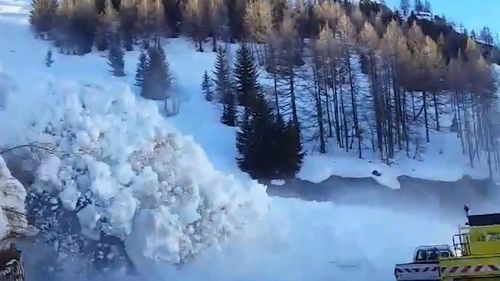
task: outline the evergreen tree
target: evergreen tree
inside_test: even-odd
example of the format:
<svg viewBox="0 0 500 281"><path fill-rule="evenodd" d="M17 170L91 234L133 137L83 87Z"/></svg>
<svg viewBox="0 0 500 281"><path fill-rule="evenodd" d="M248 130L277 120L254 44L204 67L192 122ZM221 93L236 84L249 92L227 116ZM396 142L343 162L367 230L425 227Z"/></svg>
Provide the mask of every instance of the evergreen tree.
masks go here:
<svg viewBox="0 0 500 281"><path fill-rule="evenodd" d="M227 59L225 50L219 47L217 54L215 65L214 75L215 77L214 81L215 85L215 93L217 99L222 100L225 93L229 92L231 88L230 75L230 71Z"/></svg>
<svg viewBox="0 0 500 281"><path fill-rule="evenodd" d="M112 40L109 50L108 58L109 62L108 63L112 68L111 72L112 72L114 76L121 77L125 76L124 68L125 66L124 57L124 53L120 45L120 41L116 38Z"/></svg>
<svg viewBox="0 0 500 281"><path fill-rule="evenodd" d="M223 97L222 100L223 106L223 110L221 118L221 122L226 125L233 127L236 126L237 113L236 106L235 96L232 91L228 91Z"/></svg>
<svg viewBox="0 0 500 281"><path fill-rule="evenodd" d="M285 123L282 117L279 115L275 118L271 109L262 95L257 95L254 102L254 106L252 111L246 111L242 123L241 131L237 132L237 148L240 156L237 159L240 168L255 178L272 178L289 177L294 176L299 169L303 157L302 148L298 140L298 133L292 121Z"/></svg>
<svg viewBox="0 0 500 281"><path fill-rule="evenodd" d="M205 71L204 74L202 84L202 91L206 100L210 102L213 101L213 88L214 84L212 80L207 71Z"/></svg>
<svg viewBox="0 0 500 281"><path fill-rule="evenodd" d="M168 63L166 59L165 53L163 49L160 45L156 45L150 48L148 52L149 56L149 63L144 73L143 84L141 94L144 98L155 100L167 100L169 94L168 90L170 89L172 77L170 72Z"/></svg>
<svg viewBox="0 0 500 281"><path fill-rule="evenodd" d="M231 82L230 71L228 63L226 57L226 52L221 48L219 48L215 65L215 69L214 73L215 77L214 81L215 87L215 92L216 98L223 103L223 111L221 119L221 122L229 126L236 126L236 107L235 96L232 89Z"/></svg>
<svg viewBox="0 0 500 281"><path fill-rule="evenodd" d="M146 71L149 65L149 59L146 53L144 52L143 51L139 57L139 61L137 65L135 79L135 86L139 87L143 87L145 71Z"/></svg>
<svg viewBox="0 0 500 281"><path fill-rule="evenodd" d="M237 51L236 60L234 71L235 85L235 91L236 89L239 104L245 107L245 109L249 109L253 107L254 100L261 90L261 86L259 85L258 78L259 74L255 63L253 57L249 48L246 44L242 44L239 50Z"/></svg>
<svg viewBox="0 0 500 281"><path fill-rule="evenodd" d="M49 50L46 55L45 59L45 63L47 67L51 67L51 65L52 65L54 61L52 56L52 52L53 51Z"/></svg>
<svg viewBox="0 0 500 281"><path fill-rule="evenodd" d="M270 178L275 174L273 162L277 161L272 157L276 154L273 150L275 146L273 137L274 127L272 121L273 119L271 110L263 98L259 96L255 101L254 107L252 111L246 111L242 123L242 127L241 131L237 133L237 148L240 155L237 159L238 164L240 168L255 178Z"/></svg>
<svg viewBox="0 0 500 281"><path fill-rule="evenodd" d="M294 125L293 121L289 121L285 123L282 117L278 114L274 126L275 127L274 142L275 146L273 150L275 154L274 159L276 159L275 164L276 177L293 177L299 170L304 155L302 151L302 146L300 142L300 138L298 135L298 130Z"/></svg>

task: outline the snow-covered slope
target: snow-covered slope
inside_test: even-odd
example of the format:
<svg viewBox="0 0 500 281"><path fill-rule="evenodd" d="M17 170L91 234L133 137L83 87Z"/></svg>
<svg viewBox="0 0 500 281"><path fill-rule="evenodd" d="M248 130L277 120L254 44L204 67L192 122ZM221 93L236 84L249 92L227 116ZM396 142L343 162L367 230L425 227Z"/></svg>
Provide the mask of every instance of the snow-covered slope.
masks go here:
<svg viewBox="0 0 500 281"><path fill-rule="evenodd" d="M4 108L0 113L0 146L6 147L35 142L46 148L39 151L41 159L31 191L47 191L57 195L65 209L78 210L78 217L84 235L96 240L102 231L123 239L132 258L140 257L158 261L177 263L198 254L207 247L243 230L267 211L268 199L263 186L246 178L241 179L220 172L211 164L202 148L189 137L182 136L159 112L156 103L137 98L128 85L133 77L137 52L128 53L128 78L114 79L107 70L106 58L94 54L83 57L56 56L54 66L49 69L44 66L43 59L50 43L35 40L27 27L25 15L17 13L26 9L27 2L15 1L0 1L0 34L9 41L2 41L0 48L0 63L3 80L1 92ZM192 84L173 60L172 67L177 70L178 92L194 94L184 86ZM174 48L186 48L187 42L180 39ZM180 61L189 64L189 52L183 52L185 60ZM197 122L194 118L185 122Z"/></svg>

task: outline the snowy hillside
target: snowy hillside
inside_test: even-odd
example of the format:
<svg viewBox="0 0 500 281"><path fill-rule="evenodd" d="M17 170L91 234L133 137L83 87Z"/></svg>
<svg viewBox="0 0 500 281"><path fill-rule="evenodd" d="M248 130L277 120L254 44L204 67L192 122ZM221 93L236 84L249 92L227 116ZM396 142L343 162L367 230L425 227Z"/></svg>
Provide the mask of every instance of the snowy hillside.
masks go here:
<svg viewBox="0 0 500 281"><path fill-rule="evenodd" d="M124 239L131 258L139 256L162 262L178 263L198 254L208 246L213 245L241 231L267 212L268 199L263 186L247 179L239 179L216 170L208 160L203 150L188 137L181 136L159 113L156 104L136 97L126 84L127 80L106 82L109 76L103 58L97 55L76 58L56 57L57 63L49 72L39 60L49 44L33 40L23 15L17 14L21 6L1 4L3 13L0 19L1 34L10 38L9 43L0 47L0 59L4 81L1 92L5 107L0 113L0 146L5 147L34 143L44 147L33 161L36 165L35 183L29 188L30 192L48 192L59 197L55 201L68 211L78 210L78 217L84 236L98 240L101 232ZM189 92L180 82L179 92ZM186 85L189 79L182 79ZM96 67L102 71L93 71Z"/></svg>

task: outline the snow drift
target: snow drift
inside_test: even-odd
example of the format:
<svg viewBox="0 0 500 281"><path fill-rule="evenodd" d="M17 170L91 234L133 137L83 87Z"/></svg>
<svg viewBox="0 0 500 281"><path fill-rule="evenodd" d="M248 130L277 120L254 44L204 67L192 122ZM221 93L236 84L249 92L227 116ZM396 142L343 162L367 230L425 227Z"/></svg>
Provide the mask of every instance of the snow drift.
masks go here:
<svg viewBox="0 0 500 281"><path fill-rule="evenodd" d="M127 86L122 84L102 85L84 85L73 82L49 81L34 86L30 95L30 104L24 103L20 93L11 96L5 112L0 112L0 129L5 133L0 140L0 145L10 145L36 142L45 146L32 189L56 194L64 207L69 210L76 210L83 234L97 240L102 232L123 239L130 257L173 263L179 263L200 253L204 248L215 244L236 233L268 211L268 200L264 186L252 181L241 182L232 176L225 175L215 170L200 147L189 137L182 136L163 119L154 103L136 97Z"/></svg>

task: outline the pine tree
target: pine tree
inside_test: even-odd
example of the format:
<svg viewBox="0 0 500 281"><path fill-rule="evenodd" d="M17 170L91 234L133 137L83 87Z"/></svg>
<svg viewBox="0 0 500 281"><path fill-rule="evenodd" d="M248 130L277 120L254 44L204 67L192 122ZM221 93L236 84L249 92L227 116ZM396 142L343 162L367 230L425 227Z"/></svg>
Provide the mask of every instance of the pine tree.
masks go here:
<svg viewBox="0 0 500 281"><path fill-rule="evenodd" d="M238 99L238 103L243 106L247 109L251 109L255 100L256 96L261 92L261 86L259 85L258 78L259 74L250 50L246 44L242 44L237 52L236 57L236 61L234 69L235 87L237 94Z"/></svg>
<svg viewBox="0 0 500 281"><path fill-rule="evenodd" d="M219 48L217 55L215 66L214 76L215 92L216 99L223 103L223 110L221 120L222 123L231 126L236 126L236 103L234 94L232 89L231 82L230 71L228 63L226 57L226 52L221 48Z"/></svg>
<svg viewBox="0 0 500 281"><path fill-rule="evenodd" d="M246 111L242 123L242 127L241 131L237 133L237 148L240 156L237 159L238 165L243 171L248 172L253 178L269 178L274 176L276 165L274 165L276 151L273 151L276 145L273 138L274 128L272 113L264 98L260 96L255 99L253 111Z"/></svg>
<svg viewBox="0 0 500 281"><path fill-rule="evenodd" d="M274 121L273 144L274 148L272 149L273 153L273 169L275 172L274 177L285 178L295 176L299 169L304 155L302 151L302 147L299 140L298 131L291 120L287 122L284 121L281 115L278 115Z"/></svg>
<svg viewBox="0 0 500 281"><path fill-rule="evenodd" d="M169 69L169 65L166 59L165 53L163 49L160 45L156 45L148 50L149 58L149 63L144 73L143 84L141 94L144 98L148 99L157 100L162 100L166 101L169 96L169 91L171 84L172 77Z"/></svg>
<svg viewBox="0 0 500 281"><path fill-rule="evenodd" d="M120 45L118 38L116 38L112 40L109 51L108 58L109 62L108 63L112 68L111 72L112 72L114 76L121 77L125 76L124 68L125 66L124 57L124 53Z"/></svg>
<svg viewBox="0 0 500 281"><path fill-rule="evenodd" d="M216 100L217 98L220 102L222 100L225 94L231 90L230 71L226 56L226 51L219 47L217 54L214 73L215 79L214 78Z"/></svg>
<svg viewBox="0 0 500 281"><path fill-rule="evenodd" d="M149 59L146 53L144 52L143 51L139 57L139 61L137 65L135 79L135 86L139 87L143 87L145 73L149 65Z"/></svg>
<svg viewBox="0 0 500 281"><path fill-rule="evenodd" d="M223 106L223 110L221 118L221 122L226 125L232 127L236 126L237 113L236 106L235 96L233 92L229 91L223 96L222 100Z"/></svg>
<svg viewBox="0 0 500 281"><path fill-rule="evenodd" d="M210 102L213 101L213 94L214 96L213 89L214 84L213 82L207 71L205 71L204 74L202 84L202 91L206 100Z"/></svg>
<svg viewBox="0 0 500 281"><path fill-rule="evenodd" d="M52 65L54 61L52 55L53 55L51 50L49 50L46 55L45 59L45 63L47 67L51 67L51 65Z"/></svg>
<svg viewBox="0 0 500 281"><path fill-rule="evenodd" d="M292 121L288 121L286 124L283 137L277 139L282 140L281 143L283 153L283 157L280 164L282 173L286 177L293 177L299 171L304 155L302 146L300 142L299 129L295 127L294 123Z"/></svg>
<svg viewBox="0 0 500 281"><path fill-rule="evenodd" d="M239 154L237 160L240 168L255 178L269 178L290 177L294 176L299 169L303 158L302 147L299 142L298 131L294 126L292 121L285 123L283 119L280 115L274 116L271 109L262 95L258 95L255 99L254 106L252 111L246 111L242 121L241 129L237 134L237 147Z"/></svg>

